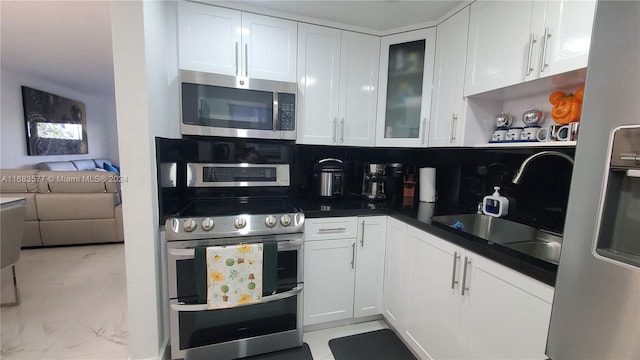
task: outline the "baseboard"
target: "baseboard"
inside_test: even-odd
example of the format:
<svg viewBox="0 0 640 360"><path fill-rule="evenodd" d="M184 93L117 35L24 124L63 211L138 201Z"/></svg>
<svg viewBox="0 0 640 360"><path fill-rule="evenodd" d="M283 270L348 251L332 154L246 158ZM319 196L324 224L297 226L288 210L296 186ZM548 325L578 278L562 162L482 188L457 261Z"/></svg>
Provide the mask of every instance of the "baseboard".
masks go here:
<svg viewBox="0 0 640 360"><path fill-rule="evenodd" d="M303 328L303 332L320 330L342 326L350 325L372 321L379 320L383 319L382 315L378 314L379 315L373 315L364 317L345 319L316 324L304 326Z"/></svg>

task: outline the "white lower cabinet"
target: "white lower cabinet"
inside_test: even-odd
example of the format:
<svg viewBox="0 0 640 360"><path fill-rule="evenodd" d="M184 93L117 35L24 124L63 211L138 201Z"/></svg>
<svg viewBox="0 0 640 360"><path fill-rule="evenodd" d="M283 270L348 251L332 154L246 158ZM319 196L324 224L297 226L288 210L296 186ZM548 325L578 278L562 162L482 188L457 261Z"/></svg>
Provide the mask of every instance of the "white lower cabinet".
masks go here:
<svg viewBox="0 0 640 360"><path fill-rule="evenodd" d="M405 258L407 227L406 223L390 217L387 219L386 242L384 273L383 314L388 322L397 329L404 329L406 322L406 296L405 292L407 287L407 274Z"/></svg>
<svg viewBox="0 0 640 360"><path fill-rule="evenodd" d="M355 267L353 267L356 238L347 239L314 241L304 243L304 279L305 283L304 294L304 325L308 325L337 320L351 318L353 314L354 281Z"/></svg>
<svg viewBox="0 0 640 360"><path fill-rule="evenodd" d="M532 279L480 256L469 253L469 260L466 285L468 289L463 298L463 305L461 309L460 337L461 341L458 358L471 359L546 359L545 350L553 297L553 288Z"/></svg>
<svg viewBox="0 0 640 360"><path fill-rule="evenodd" d="M407 274L408 280L407 297L407 323L404 332L408 342L422 358L439 359L452 359L456 357L456 345L458 337L460 310L462 299L460 295L460 263L461 251L452 244L425 232L409 227L407 233ZM452 275L455 270L458 276Z"/></svg>
<svg viewBox="0 0 640 360"><path fill-rule="evenodd" d="M387 291L394 290L390 284L386 284L384 298L385 317L419 356L424 359L545 359L545 346L553 296L553 288L421 230L407 226L404 275L392 274L395 280L406 278L404 296L390 295ZM387 309L402 309L402 298L406 309L406 321L398 321L399 313ZM388 231L388 235L399 236L401 232ZM397 223L389 221L389 229ZM385 273L385 279L392 277Z"/></svg>
<svg viewBox="0 0 640 360"><path fill-rule="evenodd" d="M305 226L304 265L304 313L303 322L305 326L326 322L379 314L382 310L386 223L386 216L373 216L371 217L351 217L307 219Z"/></svg>
<svg viewBox="0 0 640 360"><path fill-rule="evenodd" d="M382 310L385 248L386 216L375 216L373 217L358 217L359 230L358 235L358 241L356 245L356 264L354 300L354 318L381 314Z"/></svg>

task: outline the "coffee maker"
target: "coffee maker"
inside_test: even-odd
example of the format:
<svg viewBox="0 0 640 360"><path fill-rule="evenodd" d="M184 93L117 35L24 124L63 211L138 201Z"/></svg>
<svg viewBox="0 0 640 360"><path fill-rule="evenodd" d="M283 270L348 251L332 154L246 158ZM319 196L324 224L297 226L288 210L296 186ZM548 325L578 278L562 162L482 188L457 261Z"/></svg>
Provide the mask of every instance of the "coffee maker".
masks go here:
<svg viewBox="0 0 640 360"><path fill-rule="evenodd" d="M385 183L386 179L385 172L385 164L370 163L365 166L364 170L362 191L362 195L365 200L374 201L385 200L386 197L385 192Z"/></svg>

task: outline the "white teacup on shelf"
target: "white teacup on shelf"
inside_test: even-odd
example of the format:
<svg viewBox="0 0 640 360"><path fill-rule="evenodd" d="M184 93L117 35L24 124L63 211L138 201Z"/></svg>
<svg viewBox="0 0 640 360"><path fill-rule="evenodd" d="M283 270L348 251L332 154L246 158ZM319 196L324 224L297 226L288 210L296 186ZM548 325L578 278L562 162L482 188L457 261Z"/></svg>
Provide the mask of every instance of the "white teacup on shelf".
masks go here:
<svg viewBox="0 0 640 360"><path fill-rule="evenodd" d="M528 126L530 127L525 127L520 134L520 140L530 141L535 140L537 141L537 137L539 130L540 132L541 127L537 126Z"/></svg>
<svg viewBox="0 0 640 360"><path fill-rule="evenodd" d="M505 137L506 141L513 141L520 140L520 136L523 130L523 128L519 127L513 127L515 128L510 128L507 132Z"/></svg>
<svg viewBox="0 0 640 360"><path fill-rule="evenodd" d="M506 129L499 129L501 128L497 129L493 132L491 139L492 142L496 142L505 141L508 130Z"/></svg>

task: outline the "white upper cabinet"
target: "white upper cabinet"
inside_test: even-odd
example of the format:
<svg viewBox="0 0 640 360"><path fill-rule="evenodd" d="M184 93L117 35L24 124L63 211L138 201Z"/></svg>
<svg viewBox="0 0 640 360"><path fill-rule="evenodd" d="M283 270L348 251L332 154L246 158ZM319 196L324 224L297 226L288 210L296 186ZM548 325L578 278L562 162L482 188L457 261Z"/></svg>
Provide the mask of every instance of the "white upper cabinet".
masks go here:
<svg viewBox="0 0 640 360"><path fill-rule="evenodd" d="M340 144L344 145L365 146L373 146L375 141L375 128L378 93L378 73L380 41L379 37L350 32L342 31L342 36L340 78L340 99L339 108L340 126Z"/></svg>
<svg viewBox="0 0 640 360"><path fill-rule="evenodd" d="M467 7L437 26L437 33L435 57L434 86L432 101L428 145L432 147L439 146L461 146L464 129L464 102L463 93L469 19L469 8Z"/></svg>
<svg viewBox="0 0 640 360"><path fill-rule="evenodd" d="M181 69L236 76L245 76L270 80L296 82L297 22L284 20L201 4L183 1L179 3L179 65Z"/></svg>
<svg viewBox="0 0 640 360"><path fill-rule="evenodd" d="M325 145L337 144L337 126L339 93L340 51L341 34L340 30L305 24L299 24L298 67L300 75L298 80L297 119L297 143Z"/></svg>
<svg viewBox="0 0 640 360"><path fill-rule="evenodd" d="M298 125L297 142L303 144L372 146L374 142L378 80L379 38L372 36L307 24L299 24L298 63L299 74L298 83Z"/></svg>
<svg viewBox="0 0 640 360"><path fill-rule="evenodd" d="M248 13L242 13L242 24L243 28L242 45L244 76L248 77L290 82L296 82L297 34L297 22L290 21Z"/></svg>
<svg viewBox="0 0 640 360"><path fill-rule="evenodd" d="M469 28L469 38L464 92L466 96L488 91L543 77L586 67L595 5L595 1L548 0L550 1L477 1L471 5Z"/></svg>
<svg viewBox="0 0 640 360"><path fill-rule="evenodd" d="M540 56L539 69L540 77L544 77L586 67L588 58L596 1L548 1L546 5L545 30L542 35L546 42L542 42L543 49Z"/></svg>
<svg viewBox="0 0 640 360"><path fill-rule="evenodd" d="M430 28L383 37L381 42L380 61L380 89L378 93L378 107L376 131L376 146L416 147L426 146L429 123L434 62L436 28Z"/></svg>
<svg viewBox="0 0 640 360"><path fill-rule="evenodd" d="M179 29L179 65L181 69L229 75L239 75L240 66L239 52L241 44L241 12L183 1L179 3L179 19L178 23Z"/></svg>

